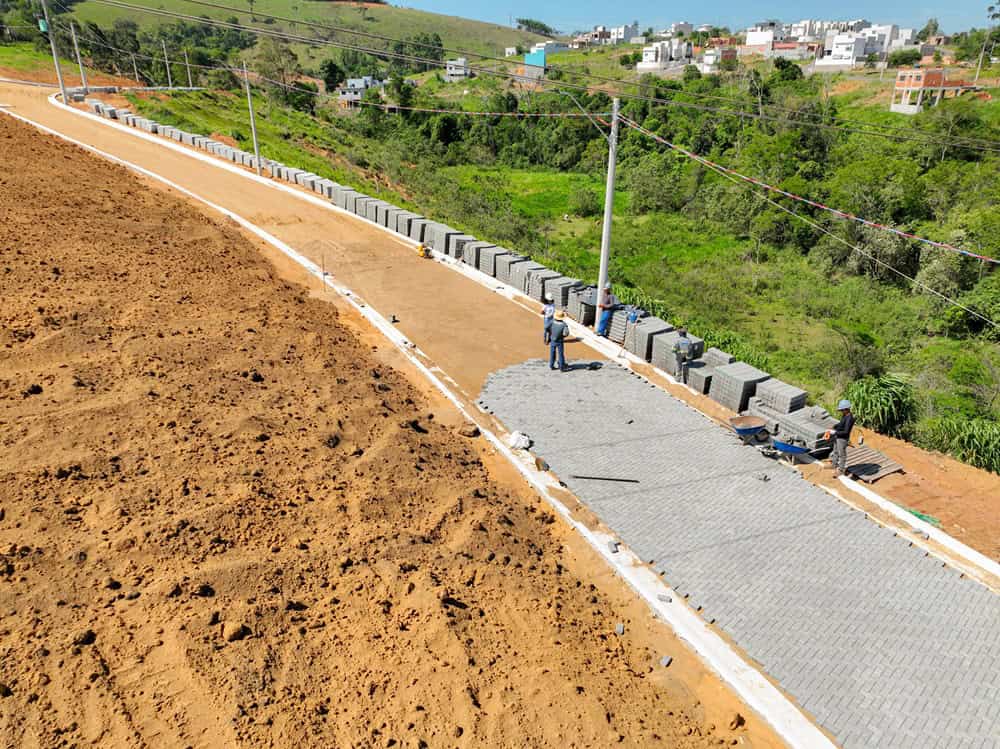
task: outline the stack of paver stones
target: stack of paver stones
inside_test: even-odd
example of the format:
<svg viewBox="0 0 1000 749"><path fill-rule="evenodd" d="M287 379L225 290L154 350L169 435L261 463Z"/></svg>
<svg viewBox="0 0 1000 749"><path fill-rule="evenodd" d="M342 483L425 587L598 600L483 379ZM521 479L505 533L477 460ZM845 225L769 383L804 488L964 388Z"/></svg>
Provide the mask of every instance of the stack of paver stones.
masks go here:
<svg viewBox="0 0 1000 749"><path fill-rule="evenodd" d="M551 294L557 307L587 326L596 322L596 288L564 276L532 260L452 228L307 171L262 158L261 170L270 177L294 184L322 196L337 207L409 239L427 244L436 252L451 257L537 300ZM706 354L704 340L690 334L693 358L689 368L689 385L737 412L748 410L767 419L771 433L787 435L812 446L823 446L823 436L833 420L824 409L806 407L806 393L796 387L771 379L769 375L713 347ZM640 309L619 305L613 312L608 336L638 357L675 376L673 347L679 335L671 324ZM246 167L257 167L255 155L212 139L158 123L94 99L85 100L95 114L185 144Z"/></svg>

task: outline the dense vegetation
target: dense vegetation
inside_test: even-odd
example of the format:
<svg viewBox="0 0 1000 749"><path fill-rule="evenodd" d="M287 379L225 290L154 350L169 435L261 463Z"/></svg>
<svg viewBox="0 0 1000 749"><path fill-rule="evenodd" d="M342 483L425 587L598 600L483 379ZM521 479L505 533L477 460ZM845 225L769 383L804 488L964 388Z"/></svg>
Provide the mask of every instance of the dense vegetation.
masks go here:
<svg viewBox="0 0 1000 749"><path fill-rule="evenodd" d="M809 390L816 402L830 404L847 391L866 404L860 418L873 426L1000 471L1000 330L979 318L1000 319L1000 273L987 264L855 224L781 198L776 205L633 130L622 129L613 237L612 275L621 296L690 327L694 333ZM680 81L645 79L634 90L659 101L624 100L623 114L668 141L721 164L840 209L993 257L1000 257L1000 155L966 138L1000 141L1000 113L977 99L948 101L911 119L888 114L876 81L848 81L831 96L829 79L803 76L800 67L781 61L717 77L687 71ZM586 118L526 119L384 111L374 105L348 116L300 82L303 72L330 83L347 74L396 73L388 62L341 52L312 67L278 45L259 45L249 52L257 70L287 85L270 85L258 111L265 153L392 199L493 241L527 252L562 271L592 281L596 273L607 144ZM390 100L407 105L503 112L607 113L611 100L603 93L518 92L491 76L478 79L463 98L430 71L415 88L398 77L386 92ZM137 99L135 105L157 119L246 141L249 134L241 98L224 92ZM245 48L246 39L204 36L195 47L220 58ZM166 33L187 33L183 27L135 32L140 49ZM894 138L870 134L881 125L901 128ZM966 309L950 305L923 287L953 298ZM564 71L564 82L583 80Z"/></svg>

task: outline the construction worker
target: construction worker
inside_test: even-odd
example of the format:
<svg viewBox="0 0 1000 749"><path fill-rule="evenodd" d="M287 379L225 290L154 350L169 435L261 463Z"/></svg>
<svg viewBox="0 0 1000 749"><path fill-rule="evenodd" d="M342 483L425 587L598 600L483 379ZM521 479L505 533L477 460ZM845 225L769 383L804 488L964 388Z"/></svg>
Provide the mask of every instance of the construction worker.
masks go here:
<svg viewBox="0 0 1000 749"><path fill-rule="evenodd" d="M832 462L835 476L846 475L847 463L847 449L855 420L851 410L852 406L849 400L843 399L838 402L837 409L842 417L832 429L826 433L826 439L832 437L834 441L832 456Z"/></svg>
<svg viewBox="0 0 1000 749"><path fill-rule="evenodd" d="M685 328L678 329L678 339L676 340L672 349L675 357L675 376L686 385L688 381L689 363L692 357L693 348L692 343Z"/></svg>
<svg viewBox="0 0 1000 749"><path fill-rule="evenodd" d="M552 294L545 294L545 303L542 311L543 321L543 339L545 344L549 344L550 340L550 330L556 310Z"/></svg>
<svg viewBox="0 0 1000 749"><path fill-rule="evenodd" d="M550 349L549 364L551 370L557 369L556 363L558 358L558 369L564 372L568 370L565 359L564 348L564 343L569 333L569 329L565 319L565 314L561 309L555 313L554 318L549 330L549 345Z"/></svg>
<svg viewBox="0 0 1000 749"><path fill-rule="evenodd" d="M596 330L597 335L603 337L607 337L608 329L616 301L611 290L612 286L609 281L599 294L597 308L597 316L598 324Z"/></svg>

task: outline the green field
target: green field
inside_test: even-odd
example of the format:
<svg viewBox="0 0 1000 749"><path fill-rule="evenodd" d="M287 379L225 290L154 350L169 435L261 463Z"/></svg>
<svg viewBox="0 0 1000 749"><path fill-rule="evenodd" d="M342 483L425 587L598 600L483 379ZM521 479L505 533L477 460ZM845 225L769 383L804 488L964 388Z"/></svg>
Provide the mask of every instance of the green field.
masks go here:
<svg viewBox="0 0 1000 749"><path fill-rule="evenodd" d="M253 5L255 13L297 18L303 21L327 24L403 40L419 33L438 33L446 47L493 56L503 56L504 47L518 45L529 46L543 37L507 27L468 19L391 6L362 6L349 3L302 0L257 0ZM133 4L197 16L226 19L236 16L242 24L251 24L251 15L246 2L222 2L240 10L236 12L198 5L182 0L130 0ZM129 17L145 27L172 21L159 16L84 1L74 7L74 14L81 20L111 26L115 19ZM266 29L280 29L300 35L313 37L317 33L305 26L278 22L268 25L258 18L253 24ZM327 48L311 49L305 45L296 45L303 64L308 66L329 56ZM347 33L335 35L334 39L369 47L384 48L384 43Z"/></svg>

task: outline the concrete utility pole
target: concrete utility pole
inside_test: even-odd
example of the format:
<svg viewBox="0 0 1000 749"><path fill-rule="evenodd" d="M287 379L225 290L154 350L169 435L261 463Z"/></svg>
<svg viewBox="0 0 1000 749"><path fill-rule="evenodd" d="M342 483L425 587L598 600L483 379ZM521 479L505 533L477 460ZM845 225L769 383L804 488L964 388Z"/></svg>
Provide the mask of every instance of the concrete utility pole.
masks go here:
<svg viewBox="0 0 1000 749"><path fill-rule="evenodd" d="M188 56L186 48L183 52L185 64L187 72L188 86L189 88L193 88L191 69Z"/></svg>
<svg viewBox="0 0 1000 749"><path fill-rule="evenodd" d="M256 171L258 176L262 176L262 170L260 152L253 108L251 90L246 65L244 60L243 65L243 71L247 96L250 122L255 155Z"/></svg>
<svg viewBox="0 0 1000 749"><path fill-rule="evenodd" d="M601 247L600 268L598 282L596 305L595 330L600 323L601 311L597 307L600 303L605 287L608 281L608 273L615 179L619 113L619 99L614 97L613 106L611 128L609 139L609 155Z"/></svg>
<svg viewBox="0 0 1000 749"><path fill-rule="evenodd" d="M165 62L166 72L167 76L168 88L172 88L172 78L170 69L170 65L165 44L165 40L161 40L161 43Z"/></svg>
<svg viewBox="0 0 1000 749"><path fill-rule="evenodd" d="M983 62L985 56L986 46L988 39L988 33L987 37L984 41L978 61L976 72L973 83L977 83L979 79Z"/></svg>
<svg viewBox="0 0 1000 749"><path fill-rule="evenodd" d="M75 26L71 21L70 28L74 49L78 64L81 80L81 84L84 90L85 95L89 92L88 88L88 84L78 45L78 41L75 32Z"/></svg>
<svg viewBox="0 0 1000 749"><path fill-rule="evenodd" d="M45 30L49 38L53 60L61 93L63 103L68 105L68 99L64 82L60 67L57 49L53 30L50 23L47 3L46 0L41 0L45 26Z"/></svg>
<svg viewBox="0 0 1000 749"><path fill-rule="evenodd" d="M134 54L132 54L131 58L133 69L134 77L137 83L142 84L142 80L140 78L137 66L136 59Z"/></svg>

